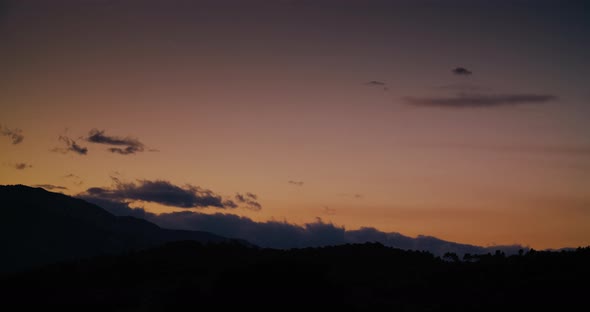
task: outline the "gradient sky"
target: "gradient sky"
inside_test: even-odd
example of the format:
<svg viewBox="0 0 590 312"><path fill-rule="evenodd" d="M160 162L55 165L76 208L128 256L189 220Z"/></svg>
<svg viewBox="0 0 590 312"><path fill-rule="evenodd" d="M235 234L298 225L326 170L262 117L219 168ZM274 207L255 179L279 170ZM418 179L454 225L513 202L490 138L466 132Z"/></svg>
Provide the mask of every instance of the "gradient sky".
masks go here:
<svg viewBox="0 0 590 312"><path fill-rule="evenodd" d="M96 187L112 192L160 180L187 190L208 189L215 195L239 204L239 208L186 208L154 200L120 199L153 212L192 210L238 214L257 221L282 220L299 225L317 218L353 229L365 226L410 235L426 234L457 242L483 245L518 243L540 249L590 245L590 12L585 1L334 1L313 0L270 1L107 0L5 1L0 1L0 184L46 185L69 195L83 194ZM235 198L236 194L254 193L261 210Z"/></svg>

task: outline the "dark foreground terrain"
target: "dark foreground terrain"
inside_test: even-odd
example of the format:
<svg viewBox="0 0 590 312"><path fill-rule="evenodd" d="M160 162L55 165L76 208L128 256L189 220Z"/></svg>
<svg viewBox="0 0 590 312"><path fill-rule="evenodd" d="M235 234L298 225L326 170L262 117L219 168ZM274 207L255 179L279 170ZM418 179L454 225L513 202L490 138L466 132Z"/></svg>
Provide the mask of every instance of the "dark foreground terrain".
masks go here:
<svg viewBox="0 0 590 312"><path fill-rule="evenodd" d="M202 243L186 241L171 243L158 247L117 256L105 256L51 265L24 272L0 275L0 297L3 306L18 306L55 304L80 305L86 307L137 311L183 309L210 311L228 308L249 308L281 310L321 309L340 310L438 311L527 310L531 308L553 307L568 310L578 305L581 309L586 304L590 271L590 248L582 248L572 251L550 252L531 251L520 255L507 257L500 253L469 257L465 261L449 255L442 259L425 252L405 251L376 244L345 245L332 247L300 249L287 251L254 248L235 243Z"/></svg>

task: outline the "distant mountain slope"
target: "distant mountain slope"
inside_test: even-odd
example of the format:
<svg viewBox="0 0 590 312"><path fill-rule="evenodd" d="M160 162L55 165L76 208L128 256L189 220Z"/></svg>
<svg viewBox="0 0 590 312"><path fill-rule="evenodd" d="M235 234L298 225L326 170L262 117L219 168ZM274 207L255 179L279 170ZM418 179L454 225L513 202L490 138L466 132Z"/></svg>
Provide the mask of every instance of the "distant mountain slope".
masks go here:
<svg viewBox="0 0 590 312"><path fill-rule="evenodd" d="M182 240L193 240L201 242L220 242L230 240L207 232L163 229L153 223L133 217L117 217L97 206L80 199L73 198L62 194L49 192L40 188L33 188L21 185L0 186L0 242L2 246L2 257L0 257L0 272L19 270L54 262L104 254L112 254L154 246L167 242Z"/></svg>

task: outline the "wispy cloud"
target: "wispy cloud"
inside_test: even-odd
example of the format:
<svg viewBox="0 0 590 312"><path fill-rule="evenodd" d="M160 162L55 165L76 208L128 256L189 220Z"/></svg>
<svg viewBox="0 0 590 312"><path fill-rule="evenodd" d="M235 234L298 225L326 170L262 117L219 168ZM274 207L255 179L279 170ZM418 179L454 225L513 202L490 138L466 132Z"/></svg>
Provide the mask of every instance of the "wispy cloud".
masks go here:
<svg viewBox="0 0 590 312"><path fill-rule="evenodd" d="M246 205L247 208L254 210L258 210L262 209L262 205L258 202L258 198L257 195L248 192L248 193L243 194L237 193L235 196L235 201L242 204Z"/></svg>
<svg viewBox="0 0 590 312"><path fill-rule="evenodd" d="M67 146L64 148L56 147L51 151L63 153L73 152L80 155L87 155L88 151L88 149L77 144L75 140L69 138L69 137L59 135L58 140L62 142Z"/></svg>
<svg viewBox="0 0 590 312"><path fill-rule="evenodd" d="M83 182L82 178L74 174L71 173L64 176L64 178L65 178L72 181L73 184L78 185L82 185L83 183Z"/></svg>
<svg viewBox="0 0 590 312"><path fill-rule="evenodd" d="M296 186L303 186L304 184L304 182L302 181L297 181L289 180L288 183Z"/></svg>
<svg viewBox="0 0 590 312"><path fill-rule="evenodd" d="M100 144L111 145L117 147L111 147L107 149L112 153L115 153L123 155L127 155L134 154L138 152L143 152L145 148L145 145L137 139L128 137L123 138L115 136L106 136L104 130L92 129L86 139L88 142Z"/></svg>
<svg viewBox="0 0 590 312"><path fill-rule="evenodd" d="M21 143L24 139L24 135L22 134L22 130L17 128L11 129L0 125L0 133L1 135L9 137L12 142L15 145Z"/></svg>
<svg viewBox="0 0 590 312"><path fill-rule="evenodd" d="M465 92L484 92L489 91L492 89L490 88L481 86L476 84L464 83L455 83L453 84L447 84L436 87L438 89L454 91Z"/></svg>
<svg viewBox="0 0 590 312"><path fill-rule="evenodd" d="M336 209L332 208L331 208L328 206L324 206L322 212L327 215L335 215L336 213Z"/></svg>
<svg viewBox="0 0 590 312"><path fill-rule="evenodd" d="M21 163L16 163L14 166L15 169L19 170L23 170L27 168L32 168L32 166L33 165L29 164L23 162Z"/></svg>
<svg viewBox="0 0 590 312"><path fill-rule="evenodd" d="M463 67L457 67L452 70L452 73L456 75L467 76L472 75L472 71L469 70Z"/></svg>
<svg viewBox="0 0 590 312"><path fill-rule="evenodd" d="M340 193L339 196L351 198L357 199L361 199L365 197L361 194L357 193Z"/></svg>
<svg viewBox="0 0 590 312"><path fill-rule="evenodd" d="M388 89L387 85L385 82L374 80L364 83L364 85L365 85L373 87L377 87L381 88L385 91L389 90Z"/></svg>
<svg viewBox="0 0 590 312"><path fill-rule="evenodd" d="M225 199L210 190L188 184L182 187L173 184L167 181L161 180L150 181L148 180L139 180L135 183L131 182L127 183L123 182L116 178L112 178L114 183L113 187L95 187L89 188L83 193L79 195L82 196L121 201L141 201L158 203L167 206L183 208L197 208L212 207L225 209L228 208L237 208L238 206L233 200ZM251 204L255 202L255 195L251 194L254 198L248 195L243 198Z"/></svg>
<svg viewBox="0 0 590 312"><path fill-rule="evenodd" d="M529 104L539 104L557 100L557 96L549 94L507 94L499 95L477 94L461 94L453 97L434 97L430 98L406 97L405 101L411 105L429 107L454 108L480 108L504 106L511 106Z"/></svg>
<svg viewBox="0 0 590 312"><path fill-rule="evenodd" d="M63 186L59 186L50 184L37 184L35 185L31 185L34 187L38 187L43 188L49 190L68 190L68 188Z"/></svg>

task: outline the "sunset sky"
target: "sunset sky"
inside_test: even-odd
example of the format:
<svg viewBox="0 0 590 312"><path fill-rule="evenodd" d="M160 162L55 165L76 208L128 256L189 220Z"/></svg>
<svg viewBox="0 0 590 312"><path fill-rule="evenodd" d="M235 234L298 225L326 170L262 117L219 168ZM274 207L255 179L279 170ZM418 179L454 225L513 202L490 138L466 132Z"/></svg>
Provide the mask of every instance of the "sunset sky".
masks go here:
<svg viewBox="0 0 590 312"><path fill-rule="evenodd" d="M351 230L366 227L413 236L423 234L457 242L479 245L518 244L539 248L590 246L590 12L587 1L514 1L256 0L252 1L126 0L0 1L0 184L40 185L69 195L98 197L121 202L156 213L178 211L219 212L240 215L259 222L273 220L302 225L320 219Z"/></svg>

